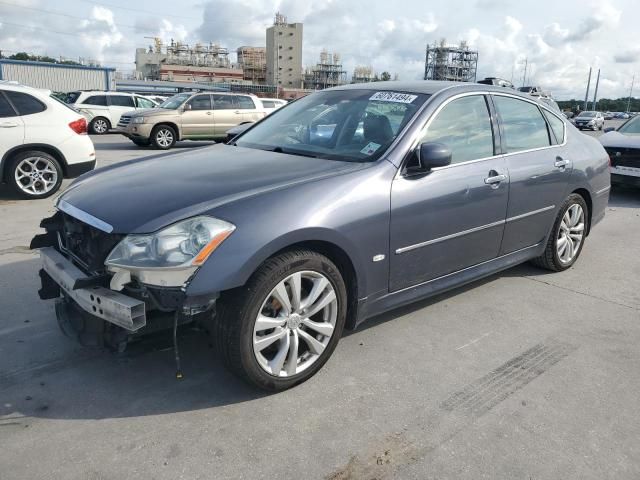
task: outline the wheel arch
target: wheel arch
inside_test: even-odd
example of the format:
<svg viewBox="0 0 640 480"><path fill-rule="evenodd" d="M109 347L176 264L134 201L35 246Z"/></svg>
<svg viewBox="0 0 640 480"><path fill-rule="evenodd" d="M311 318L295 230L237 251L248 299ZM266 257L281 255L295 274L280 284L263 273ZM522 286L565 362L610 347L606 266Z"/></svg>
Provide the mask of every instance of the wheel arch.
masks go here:
<svg viewBox="0 0 640 480"><path fill-rule="evenodd" d="M7 168L7 164L12 157L17 154L28 151L41 151L50 155L58 161L63 171L63 174L66 178L68 174L67 162L65 157L59 149L51 145L35 143L31 143L27 144L21 144L7 151L0 160L0 179L2 182L6 182Z"/></svg>
<svg viewBox="0 0 640 480"><path fill-rule="evenodd" d="M593 204L591 195L588 189L584 188L577 188L570 193L574 194L578 194L584 199L588 209L588 221L586 235L588 236L590 232L591 226L592 217L593 209Z"/></svg>
<svg viewBox="0 0 640 480"><path fill-rule="evenodd" d="M181 140L181 131L177 124L177 123L170 121L163 121L159 122L153 126L152 131L161 126L168 126L172 128L176 133L176 137L177 135L176 141Z"/></svg>

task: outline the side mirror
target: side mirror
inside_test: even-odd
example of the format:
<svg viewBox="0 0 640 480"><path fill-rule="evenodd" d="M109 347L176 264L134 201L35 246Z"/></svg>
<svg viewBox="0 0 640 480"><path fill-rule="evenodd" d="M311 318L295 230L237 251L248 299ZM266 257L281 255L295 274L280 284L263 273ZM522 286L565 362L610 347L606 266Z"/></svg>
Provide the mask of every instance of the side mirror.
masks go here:
<svg viewBox="0 0 640 480"><path fill-rule="evenodd" d="M183 108L183 111L187 111L192 110L192 105L190 104L185 104Z"/></svg>
<svg viewBox="0 0 640 480"><path fill-rule="evenodd" d="M419 169L423 171L427 171L433 168L441 167L449 165L452 159L452 153L449 147L441 143L431 142L433 143L423 143L419 146L418 155Z"/></svg>
<svg viewBox="0 0 640 480"><path fill-rule="evenodd" d="M606 133L611 132L617 130L613 127L606 127L608 128L604 128L603 132Z"/></svg>

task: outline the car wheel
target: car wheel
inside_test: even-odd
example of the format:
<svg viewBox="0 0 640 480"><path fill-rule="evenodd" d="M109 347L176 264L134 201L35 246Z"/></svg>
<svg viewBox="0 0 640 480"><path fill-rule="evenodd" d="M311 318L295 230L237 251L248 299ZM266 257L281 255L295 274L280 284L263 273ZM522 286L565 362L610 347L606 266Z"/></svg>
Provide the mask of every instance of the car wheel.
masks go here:
<svg viewBox="0 0 640 480"><path fill-rule="evenodd" d="M156 148L164 150L169 149L175 144L176 140L176 134L175 130L171 127L167 125L161 125L154 128L152 132L151 138L151 142Z"/></svg>
<svg viewBox="0 0 640 480"><path fill-rule="evenodd" d="M14 191L24 198L36 199L49 197L59 189L63 178L63 171L58 161L50 155L44 152L38 151L26 151L16 155L10 160L7 178L8 182Z"/></svg>
<svg viewBox="0 0 640 480"><path fill-rule="evenodd" d="M558 272L570 268L576 261L580 254L583 247L588 224L588 207L583 197L577 194L571 194L560 208L543 254L531 262L544 269Z"/></svg>
<svg viewBox="0 0 640 480"><path fill-rule="evenodd" d="M294 386L313 376L329 358L341 337L346 317L347 305L346 287L338 269L327 257L311 251L297 250L281 254L268 260L251 278L245 286L222 295L219 302L212 332L216 348L227 368L246 381L265 390L280 391Z"/></svg>
<svg viewBox="0 0 640 480"><path fill-rule="evenodd" d="M90 133L100 135L107 133L111 129L111 125L108 119L101 117L97 117L92 119L89 125Z"/></svg>

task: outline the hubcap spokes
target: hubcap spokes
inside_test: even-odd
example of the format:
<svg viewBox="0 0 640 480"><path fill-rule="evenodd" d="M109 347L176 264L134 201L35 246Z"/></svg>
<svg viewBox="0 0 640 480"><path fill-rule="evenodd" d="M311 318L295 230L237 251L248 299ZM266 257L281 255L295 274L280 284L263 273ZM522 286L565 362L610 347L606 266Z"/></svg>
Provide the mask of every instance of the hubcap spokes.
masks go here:
<svg viewBox="0 0 640 480"><path fill-rule="evenodd" d="M263 370L274 376L287 377L300 373L316 362L327 346L333 334L337 317L337 298L334 288L326 277L318 272L304 271L294 273L283 280L272 290L263 303L255 323L253 337L253 348L256 359Z"/></svg>
<svg viewBox="0 0 640 480"><path fill-rule="evenodd" d="M94 127L95 129L98 133L102 133L106 132L107 128L106 122L102 120L99 120L94 123Z"/></svg>
<svg viewBox="0 0 640 480"><path fill-rule="evenodd" d="M572 204L563 217L558 234L556 244L558 257L562 263L568 263L572 261L578 252L583 239L585 226L584 219L584 211L579 204Z"/></svg>
<svg viewBox="0 0 640 480"><path fill-rule="evenodd" d="M157 141L161 146L165 147L170 146L173 140L173 135L167 130L160 130L157 135Z"/></svg>
<svg viewBox="0 0 640 480"><path fill-rule="evenodd" d="M32 195L38 195L45 194L52 190L56 184L58 179L58 174L56 168L50 160L42 157L30 157L22 160L17 166L15 172L15 177L16 183L21 190L26 193Z"/></svg>

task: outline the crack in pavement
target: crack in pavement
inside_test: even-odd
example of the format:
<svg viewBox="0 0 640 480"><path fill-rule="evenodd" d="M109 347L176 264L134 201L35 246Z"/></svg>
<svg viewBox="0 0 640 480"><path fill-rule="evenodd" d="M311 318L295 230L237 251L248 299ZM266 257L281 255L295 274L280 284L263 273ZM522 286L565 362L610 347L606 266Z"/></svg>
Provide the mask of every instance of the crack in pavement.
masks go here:
<svg viewBox="0 0 640 480"><path fill-rule="evenodd" d="M536 282L557 288L570 292L606 302L607 303L631 309L635 311L640 311L640 307L636 306L630 305L588 293L566 287L542 280L527 276L523 276L523 278Z"/></svg>

